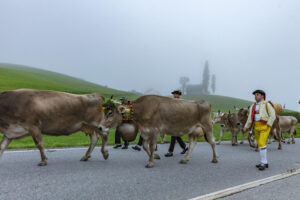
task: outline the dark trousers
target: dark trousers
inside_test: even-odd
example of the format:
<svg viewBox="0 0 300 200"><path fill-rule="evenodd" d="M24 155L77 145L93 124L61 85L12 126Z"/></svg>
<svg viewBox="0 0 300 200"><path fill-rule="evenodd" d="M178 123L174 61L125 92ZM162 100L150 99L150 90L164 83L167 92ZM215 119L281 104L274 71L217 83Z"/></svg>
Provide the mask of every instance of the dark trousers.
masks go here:
<svg viewBox="0 0 300 200"><path fill-rule="evenodd" d="M119 129L116 129L115 136L115 144L121 144L121 135L119 131L117 130ZM124 145L127 146L129 145L128 141L124 141Z"/></svg>
<svg viewBox="0 0 300 200"><path fill-rule="evenodd" d="M139 147L140 145L141 147L143 143L143 139L141 135L138 142Z"/></svg>
<svg viewBox="0 0 300 200"><path fill-rule="evenodd" d="M183 150L184 149L186 148L186 145L181 138L182 137L171 136L171 141L169 149L169 152L173 152L174 150L175 145L176 141L177 139L177 141Z"/></svg>

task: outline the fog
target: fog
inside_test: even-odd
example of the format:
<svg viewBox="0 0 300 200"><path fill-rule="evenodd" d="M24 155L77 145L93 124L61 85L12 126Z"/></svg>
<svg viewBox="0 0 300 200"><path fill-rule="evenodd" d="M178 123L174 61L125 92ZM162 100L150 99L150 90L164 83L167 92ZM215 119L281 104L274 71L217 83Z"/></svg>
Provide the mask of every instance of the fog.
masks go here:
<svg viewBox="0 0 300 200"><path fill-rule="evenodd" d="M92 0L0 0L0 62L21 64L63 73L113 88L129 91L133 89L143 92L151 87L164 95L169 95L172 90L179 88L179 76L186 76L190 78L190 83L195 84L202 82L202 73L205 61L208 60L211 74L216 74L216 94L235 97L249 100L253 100L252 91L259 88L265 90L268 98L286 105L289 109L300 110L298 102L300 98L299 80L300 72L300 0L192 0L186 1L180 0Z"/></svg>

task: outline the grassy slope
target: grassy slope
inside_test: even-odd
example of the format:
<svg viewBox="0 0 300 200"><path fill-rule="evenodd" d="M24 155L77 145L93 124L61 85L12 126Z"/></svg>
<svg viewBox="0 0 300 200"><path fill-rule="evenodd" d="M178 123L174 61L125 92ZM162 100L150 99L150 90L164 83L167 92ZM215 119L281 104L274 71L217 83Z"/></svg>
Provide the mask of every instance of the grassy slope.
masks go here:
<svg viewBox="0 0 300 200"><path fill-rule="evenodd" d="M22 88L44 89L62 91L80 94L85 93L98 92L107 97L113 94L116 97L126 96L132 99L137 98L137 95L130 93L116 90L105 87L68 76L48 71L22 66L7 64L0 64L0 91L11 90ZM187 96L182 98L189 99L204 99L208 101L212 104L212 110L216 111L219 109L224 112L228 112L228 110L234 111L233 106L242 107L246 107L251 104L251 102L239 99L221 96L211 95L207 95L203 96ZM42 136L46 147L80 146L85 146L89 144L89 137L86 137L84 133L79 132L69 136L62 136L58 137L48 136ZM9 146L9 148L27 148L36 147L30 137L19 140L14 140ZM219 137L219 133L220 129L218 125L215 125L214 132L217 140ZM114 144L114 131L111 131L109 139L109 144ZM224 139L230 139L230 133L224 133ZM300 137L300 127L298 126L297 132L298 130L297 136ZM167 140L169 140L170 136L167 136ZM0 139L3 137L0 134ZM132 143L138 142L136 141Z"/></svg>
<svg viewBox="0 0 300 200"><path fill-rule="evenodd" d="M76 78L61 74L44 70L36 69L18 65L4 64L0 64L0 91L11 90L22 88L40 89L47 90L52 90L68 92L78 94L91 93L96 92L100 93L106 97L110 97L110 95L115 95L117 98L122 96L126 96L130 98L136 98L137 95L127 92L117 90L105 87L92 83Z"/></svg>

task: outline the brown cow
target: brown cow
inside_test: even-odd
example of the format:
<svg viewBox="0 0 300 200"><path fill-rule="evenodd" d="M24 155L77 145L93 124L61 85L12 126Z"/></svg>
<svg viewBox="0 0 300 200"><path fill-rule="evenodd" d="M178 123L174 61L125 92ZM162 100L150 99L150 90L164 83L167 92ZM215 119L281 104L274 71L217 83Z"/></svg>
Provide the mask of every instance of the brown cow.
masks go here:
<svg viewBox="0 0 300 200"><path fill-rule="evenodd" d="M41 161L38 165L43 166L47 164L47 159L44 148L42 138L42 134L56 136L73 134L78 131L82 131L90 135L91 143L89 148L85 155L81 160L84 161L88 160L98 140L100 134L102 138L103 142L101 150L104 158L107 159L109 155L105 147L107 140L107 135L99 131L98 128L104 116L104 113L101 108L104 97L99 94L94 94L78 95L61 92L39 90L22 89L18 90L10 91L0 93L0 130L4 135L3 139L0 146L0 157L12 140L22 138L31 135L41 155Z"/></svg>
<svg viewBox="0 0 300 200"><path fill-rule="evenodd" d="M242 124L238 116L238 113L226 113L221 117L220 124L222 130L222 128L226 131L230 131L232 134L232 146L234 146L238 145L237 136L240 131L242 131ZM239 143L243 144L244 142L244 132L242 132L242 141ZM218 143L220 144L223 135L220 135L219 141Z"/></svg>
<svg viewBox="0 0 300 200"><path fill-rule="evenodd" d="M294 144L295 144L295 140L294 136L296 135L296 128L298 121L296 117L292 116L278 116L279 122L279 126L280 128L278 136L279 134L282 138L282 133L286 132L289 133L289 138L287 143L290 144L292 142Z"/></svg>
<svg viewBox="0 0 300 200"><path fill-rule="evenodd" d="M213 158L212 162L217 163L217 155L215 149L215 139L213 135L213 128L210 116L211 105L207 102L202 100L198 101L191 101L160 96L152 95L145 95L132 102L132 106L134 110L134 114L133 119L138 126L144 140L143 147L149 156L149 160L146 165L147 168L154 166L154 158L159 159L159 156L154 153L157 138L160 133L166 133L172 136L179 136L188 135L189 141L189 149L187 154L179 163L186 163L190 160L190 155L197 141L196 139L199 137L205 136L206 141L211 145L213 152ZM115 103L116 108L110 111L106 114L106 118L100 127L101 130L108 131L108 129L114 128L122 123L122 113L124 113L126 109L122 104Z"/></svg>

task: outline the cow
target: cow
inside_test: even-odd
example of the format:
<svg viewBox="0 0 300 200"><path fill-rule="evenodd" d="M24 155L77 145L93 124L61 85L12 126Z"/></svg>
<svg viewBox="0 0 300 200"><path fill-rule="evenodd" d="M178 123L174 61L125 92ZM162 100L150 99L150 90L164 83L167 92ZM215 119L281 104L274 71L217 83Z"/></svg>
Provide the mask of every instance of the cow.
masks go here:
<svg viewBox="0 0 300 200"><path fill-rule="evenodd" d="M232 133L232 146L234 146L238 145L238 143L237 136L240 131L242 131L242 141L239 143L242 144L244 143L244 134L245 134L242 129L243 129L243 125L245 124L244 119L240 117L239 113L240 111L237 113L225 113L221 118L219 122L221 127L221 132L218 144L220 144L223 136L223 132L226 131L228 131Z"/></svg>
<svg viewBox="0 0 300 200"><path fill-rule="evenodd" d="M42 137L42 134L53 136L69 135L78 131L82 131L89 135L91 143L85 155L81 160L83 161L87 161L97 143L100 134L102 141L102 147L101 151L104 159L107 159L109 155L107 150L105 148L107 141L107 134L100 132L98 128L104 117L104 113L101 106L105 98L101 95L96 93L83 95L78 95L62 92L42 90L22 89L9 91L0 93L0 131L4 136L0 146L0 157L4 151L12 140L31 136L36 146L39 150L41 155L41 162L37 165L42 166L47 165L47 157L45 153Z"/></svg>
<svg viewBox="0 0 300 200"><path fill-rule="evenodd" d="M287 143L290 144L292 142L294 145L295 143L296 127L298 122L297 118L293 116L278 116L279 122L279 128L280 126L279 134L283 139L282 134L282 133L286 132L289 133L289 138Z"/></svg>
<svg viewBox="0 0 300 200"><path fill-rule="evenodd" d="M204 136L206 140L211 146L213 153L212 163L218 163L215 147L215 139L213 133L213 128L210 116L211 104L204 100L192 101L172 98L154 95L146 95L140 97L134 101L132 101L133 115L132 119L137 125L144 140L143 143L143 148L149 156L149 159L145 167L149 168L154 167L154 159L160 159L159 155L154 154L157 138L160 133L166 133L172 136L180 136L188 135L189 141L189 148L188 152L180 162L180 163L184 164L188 163L191 154L196 144L198 138ZM122 123L122 113L126 112L126 107L114 101L114 107L106 114L105 119L99 128L100 130L105 131L116 127Z"/></svg>
<svg viewBox="0 0 300 200"><path fill-rule="evenodd" d="M220 124L220 131L219 140L216 144L218 145L222 143L221 142L223 137L224 132L226 131L230 131L225 125L222 121L222 117L224 121L224 118L226 118L227 118L228 114L227 113L223 113L219 111L216 114L214 111L213 116L213 121L212 119L213 124ZM224 116L225 115L226 117L224 117L223 117Z"/></svg>

